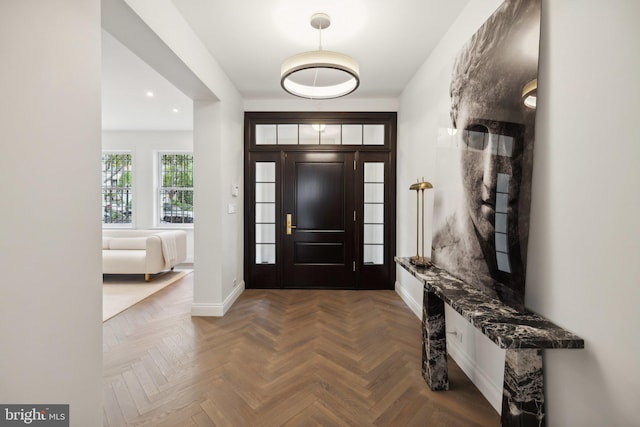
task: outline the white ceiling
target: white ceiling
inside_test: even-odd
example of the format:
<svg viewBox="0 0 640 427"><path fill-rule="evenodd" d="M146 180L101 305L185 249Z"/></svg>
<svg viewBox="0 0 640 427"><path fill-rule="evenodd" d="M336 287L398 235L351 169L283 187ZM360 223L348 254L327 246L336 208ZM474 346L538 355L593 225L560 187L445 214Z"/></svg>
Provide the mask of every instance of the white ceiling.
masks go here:
<svg viewBox="0 0 640 427"><path fill-rule="evenodd" d="M331 18L331 26L322 32L323 49L349 54L360 63L361 85L349 98L398 97L407 84L469 0L312 0L172 0L177 8L204 43L245 99L296 99L280 88L280 68L283 61L294 54L318 49L318 32L309 25L309 18L316 12L326 12ZM191 112L182 114L189 100L149 67L106 33L103 38L103 128L108 129L191 129ZM151 100L144 93L149 89L157 93ZM172 108L178 108L181 113L173 113Z"/></svg>
<svg viewBox="0 0 640 427"><path fill-rule="evenodd" d="M185 95L107 32L102 30L102 130L190 130L193 126L193 101ZM153 98L146 95L149 91L153 92Z"/></svg>

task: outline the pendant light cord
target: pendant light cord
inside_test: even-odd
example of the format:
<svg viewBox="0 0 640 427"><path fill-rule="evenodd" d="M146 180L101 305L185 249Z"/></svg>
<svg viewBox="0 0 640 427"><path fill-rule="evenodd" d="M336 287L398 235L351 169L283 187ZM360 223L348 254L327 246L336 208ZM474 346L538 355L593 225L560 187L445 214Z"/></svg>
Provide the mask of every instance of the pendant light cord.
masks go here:
<svg viewBox="0 0 640 427"><path fill-rule="evenodd" d="M322 25L320 25L318 26L319 34L319 51L322 51ZM316 85L319 72L319 68L316 68L315 70L313 84L314 85L312 85L315 89Z"/></svg>

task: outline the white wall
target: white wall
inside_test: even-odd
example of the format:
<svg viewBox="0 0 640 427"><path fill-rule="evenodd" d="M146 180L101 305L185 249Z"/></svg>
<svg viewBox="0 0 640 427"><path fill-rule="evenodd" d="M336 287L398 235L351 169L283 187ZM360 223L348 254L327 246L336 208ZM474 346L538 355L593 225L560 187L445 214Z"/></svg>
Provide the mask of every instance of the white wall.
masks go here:
<svg viewBox="0 0 640 427"><path fill-rule="evenodd" d="M103 131L102 136L102 151L127 151L131 153L134 165L134 192L133 221L132 228L143 229L159 228L170 229L180 228L187 232L187 257L186 262L193 263L194 256L193 235L193 227L166 224L158 225L157 210L157 182L158 172L157 165L159 152L193 152L193 133L189 131Z"/></svg>
<svg viewBox="0 0 640 427"><path fill-rule="evenodd" d="M640 204L640 193L634 187L640 180L640 146L634 121L640 96L640 29L635 21L640 14L640 3L630 0L594 1L574 0L543 1L542 12L540 67L527 280L526 303L528 307L585 339L585 350L545 350L547 426L632 426L640 423L637 407L640 396L640 372L637 368L640 346L637 338L640 265L633 257L640 252L640 227L636 219ZM402 95L399 118L398 201L398 253L403 255L415 253L414 200L405 188L419 175L429 179L435 172L434 160L438 122L436 100L441 94L438 64L448 61L501 1L470 3ZM448 327L463 331L463 342L461 346L450 339L449 348L456 361L466 367L467 373L496 407L500 398L493 389L501 386L503 353L478 333L468 328L455 312L447 310ZM421 306L421 288L413 278L399 271L397 289L414 309Z"/></svg>
<svg viewBox="0 0 640 427"><path fill-rule="evenodd" d="M196 221L196 255L195 276L204 286L194 287L194 302L191 314L202 316L221 316L228 310L244 288L243 273L243 219L242 192L236 197L232 196L232 186L238 185L240 192L243 188L242 179L243 162L242 147L242 130L243 114L234 102L230 107L223 102L198 101L194 106L194 141L197 155L194 160L195 182L196 188L195 205L199 212L207 212L207 222ZM230 204L235 207L235 213L229 213L228 208ZM216 287L207 285L216 282Z"/></svg>
<svg viewBox="0 0 640 427"><path fill-rule="evenodd" d="M546 375L550 426L640 426L640 371L637 365L640 355L638 302L640 298L640 263L635 259L640 252L640 227L637 214L640 210L640 150L637 121L640 92L640 30L636 19L640 16L640 2L633 0L588 1L580 0L547 1L543 2L536 146L535 150L526 303L530 308L585 338L585 349L578 351L546 351Z"/></svg>
<svg viewBox="0 0 640 427"><path fill-rule="evenodd" d="M70 404L71 426L96 426L102 424L102 353L100 219L96 214L100 209L100 129L101 63L100 2L87 0L41 1L0 2L0 48L3 64L0 68L0 142L2 149L0 160L0 177L5 184L2 191L0 255L0 335L3 339L0 360L0 403Z"/></svg>
<svg viewBox="0 0 640 427"><path fill-rule="evenodd" d="M243 277L244 271L244 213L242 188L244 188L243 172L244 168L244 115L238 104L230 108L223 108L222 113L224 123L221 148L220 181L220 196L218 209L222 209L222 249L225 255L222 267L222 293L228 299L239 291L239 287L244 287ZM232 195L232 188L237 186L239 190L237 198ZM229 206L233 207L234 212L230 212Z"/></svg>
<svg viewBox="0 0 640 427"><path fill-rule="evenodd" d="M231 186L236 184L242 189L243 108L240 94L212 56L183 18L171 0L159 0L152 2L141 0L125 0L127 4L189 70L210 92L210 96L194 99L194 209L198 217L194 226L194 299L191 314L203 316L222 316L244 289L243 272L243 231L241 195L237 198L231 196ZM227 214L228 204L236 204L236 214Z"/></svg>

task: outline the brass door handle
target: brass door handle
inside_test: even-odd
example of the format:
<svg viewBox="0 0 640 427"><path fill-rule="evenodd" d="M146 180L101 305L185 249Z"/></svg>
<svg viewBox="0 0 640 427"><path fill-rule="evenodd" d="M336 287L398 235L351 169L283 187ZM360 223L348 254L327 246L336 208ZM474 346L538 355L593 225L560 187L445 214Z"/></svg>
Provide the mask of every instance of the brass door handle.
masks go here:
<svg viewBox="0 0 640 427"><path fill-rule="evenodd" d="M294 225L292 225L292 214L287 214L286 217L286 233L287 235L291 235L292 233L292 229L294 229L297 227Z"/></svg>

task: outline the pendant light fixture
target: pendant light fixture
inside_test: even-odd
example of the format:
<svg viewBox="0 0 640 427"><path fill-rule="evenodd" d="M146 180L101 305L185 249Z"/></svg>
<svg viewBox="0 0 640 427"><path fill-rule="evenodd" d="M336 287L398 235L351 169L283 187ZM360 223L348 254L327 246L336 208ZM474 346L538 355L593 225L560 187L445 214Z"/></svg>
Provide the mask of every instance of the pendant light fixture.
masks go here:
<svg viewBox="0 0 640 427"><path fill-rule="evenodd" d="M296 96L312 99L329 99L344 96L356 90L359 85L359 64L352 58L344 54L322 50L322 30L330 26L330 19L328 15L323 13L316 13L311 18L310 25L319 31L319 49L315 51L304 52L291 57L284 62L281 69L281 85L284 90Z"/></svg>

